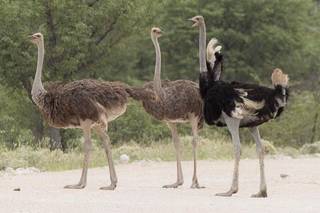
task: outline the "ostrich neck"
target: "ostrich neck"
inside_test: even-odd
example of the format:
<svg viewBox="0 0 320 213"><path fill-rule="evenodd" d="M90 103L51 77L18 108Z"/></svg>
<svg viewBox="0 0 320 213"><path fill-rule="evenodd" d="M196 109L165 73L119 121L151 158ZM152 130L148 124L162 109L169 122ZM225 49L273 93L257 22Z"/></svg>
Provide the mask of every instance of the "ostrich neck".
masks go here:
<svg viewBox="0 0 320 213"><path fill-rule="evenodd" d="M42 40L38 46L38 53L37 68L34 81L33 83L32 90L31 92L33 101L37 104L39 104L39 101L38 96L46 92L43 86L41 79L42 75L42 71L44 56L44 43Z"/></svg>
<svg viewBox="0 0 320 213"><path fill-rule="evenodd" d="M200 69L200 73L207 72L206 59L206 28L205 23L204 23L200 25L199 30L199 55Z"/></svg>
<svg viewBox="0 0 320 213"><path fill-rule="evenodd" d="M153 83L154 85L154 89L157 95L161 97L162 97L164 93L162 88L161 81L161 54L160 47L158 41L158 39L152 36L152 40L155 48L156 54L156 62L155 66L154 79Z"/></svg>

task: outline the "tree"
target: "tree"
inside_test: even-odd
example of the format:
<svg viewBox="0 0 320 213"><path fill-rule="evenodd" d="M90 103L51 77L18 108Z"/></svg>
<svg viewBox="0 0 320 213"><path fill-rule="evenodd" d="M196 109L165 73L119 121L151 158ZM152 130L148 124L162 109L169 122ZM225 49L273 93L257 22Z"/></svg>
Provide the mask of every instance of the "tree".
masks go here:
<svg viewBox="0 0 320 213"><path fill-rule="evenodd" d="M166 63L164 73L170 73L179 77L195 79L197 75L194 71L198 70L197 53L197 41L198 36L196 31L190 28L190 24L185 20L199 13L205 17L207 26L208 40L213 37L217 38L222 42L225 59L226 70L224 75L227 79L247 81L269 82L270 76L272 71L275 67L279 67L289 72L291 79L298 79L308 71L307 66L304 62L305 56L305 45L309 42L305 38L306 34L311 33L309 27L311 24L310 20L313 16L309 12L315 5L312 1L270 0L266 1L256 0L241 1L229 0L218 0L214 1L202 0L191 0L187 1L175 0L168 2L162 14L161 24L165 29L169 31L168 36L162 40L162 51L164 51L164 60Z"/></svg>

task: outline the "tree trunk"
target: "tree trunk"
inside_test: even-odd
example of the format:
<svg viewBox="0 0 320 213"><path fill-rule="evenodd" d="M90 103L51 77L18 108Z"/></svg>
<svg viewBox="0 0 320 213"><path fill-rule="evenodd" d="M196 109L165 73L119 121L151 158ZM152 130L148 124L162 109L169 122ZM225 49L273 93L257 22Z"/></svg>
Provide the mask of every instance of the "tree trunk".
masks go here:
<svg viewBox="0 0 320 213"><path fill-rule="evenodd" d="M33 128L32 129L32 133L34 137L35 142L38 144L41 142L44 136L44 128L43 123L41 118L39 117L40 118L36 119L34 124L35 124Z"/></svg>
<svg viewBox="0 0 320 213"><path fill-rule="evenodd" d="M56 128L52 127L48 127L48 131L50 139L50 150L62 149L61 137L60 130Z"/></svg>
<svg viewBox="0 0 320 213"><path fill-rule="evenodd" d="M315 130L317 130L317 126L318 122L319 112L317 111L315 115L314 120L313 126L311 132L311 138L310 143L311 143L315 142L316 138L317 131Z"/></svg>
<svg viewBox="0 0 320 213"><path fill-rule="evenodd" d="M62 129L60 130L61 136L61 144L62 148L61 146L63 152L66 152L68 148L67 144L66 131L68 130Z"/></svg>

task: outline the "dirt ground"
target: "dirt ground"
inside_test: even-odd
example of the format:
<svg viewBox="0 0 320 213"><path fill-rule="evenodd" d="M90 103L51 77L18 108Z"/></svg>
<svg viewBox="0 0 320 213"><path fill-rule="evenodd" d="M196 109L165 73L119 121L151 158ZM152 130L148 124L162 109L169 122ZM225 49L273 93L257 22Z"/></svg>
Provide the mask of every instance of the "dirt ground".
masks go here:
<svg viewBox="0 0 320 213"><path fill-rule="evenodd" d="M227 190L230 186L233 165L233 161L199 161L199 182L207 188L203 189L191 189L192 167L192 162L183 162L185 184L179 189L164 189L160 186L174 182L176 173L175 162L140 162L116 166L119 183L115 191L102 191L97 188L109 184L109 176L106 168L89 169L88 182L87 187L82 190L63 189L64 185L78 182L81 170L58 172L45 172L34 174L15 176L0 177L0 213L41 213L62 212L75 213L113 212L135 212L139 213L164 212L190 212L194 213L215 212L241 213L282 212L298 213L307 212L320 212L320 158L301 158L297 159L281 158L279 159L266 159L266 169L269 198L250 198L250 194L258 192L259 181L257 160L240 160L240 186L238 194L230 198L213 196L215 193ZM281 174L287 174L286 178L280 177ZM21 191L12 190L19 187Z"/></svg>

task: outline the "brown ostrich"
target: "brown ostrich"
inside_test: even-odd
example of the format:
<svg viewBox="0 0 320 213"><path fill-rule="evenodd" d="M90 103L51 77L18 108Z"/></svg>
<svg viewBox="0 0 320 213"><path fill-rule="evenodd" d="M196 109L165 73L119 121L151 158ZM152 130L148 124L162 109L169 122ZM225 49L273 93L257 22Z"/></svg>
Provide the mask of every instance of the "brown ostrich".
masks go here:
<svg viewBox="0 0 320 213"><path fill-rule="evenodd" d="M131 96L136 100L141 101L145 110L156 119L165 122L171 130L172 138L176 152L177 168L177 181L173 184L162 186L165 188L176 188L184 183L181 165L181 152L180 141L178 136L177 127L177 123L190 123L191 125L193 138L192 142L193 148L194 170L191 188L201 188L198 182L197 175L196 152L198 137L198 130L203 126L202 107L202 101L199 92L198 85L194 82L186 80L166 81L161 81L161 54L158 39L161 35L161 30L158 28L152 28L151 32L151 36L156 52L156 63L155 67L154 80L145 84L142 89L136 88L131 90ZM155 98L150 98L150 91L155 94Z"/></svg>
<svg viewBox="0 0 320 213"><path fill-rule="evenodd" d="M110 140L107 133L108 123L123 114L126 110L126 106L128 97L128 93L126 91L127 85L115 82L106 82L95 80L81 80L68 83L51 83L44 89L41 79L44 55L44 41L42 33L37 33L31 36L32 43L36 44L38 48L38 57L36 73L31 92L33 100L50 126L58 128L79 128L83 130L84 138L84 158L82 174L78 184L65 186L65 188L76 189L80 189L86 187L88 166L90 156L90 152L92 144L91 139L91 129L94 128L102 141L104 146L108 161L111 182L110 186L99 188L105 190L114 190L117 184L117 178L112 158Z"/></svg>

